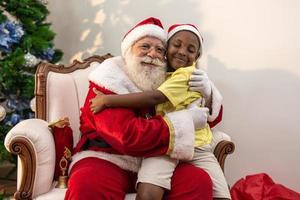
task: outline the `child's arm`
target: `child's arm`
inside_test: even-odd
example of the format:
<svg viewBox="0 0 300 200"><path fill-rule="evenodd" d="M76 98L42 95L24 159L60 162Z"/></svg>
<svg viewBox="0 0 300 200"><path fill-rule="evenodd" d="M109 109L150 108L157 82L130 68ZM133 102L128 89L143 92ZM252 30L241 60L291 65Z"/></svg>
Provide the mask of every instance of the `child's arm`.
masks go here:
<svg viewBox="0 0 300 200"><path fill-rule="evenodd" d="M92 112L96 113L108 107L120 107L135 108L139 108L156 105L168 101L168 100L164 94L158 90L153 90L155 91L151 91L135 93L119 95L105 95L99 92L97 92L97 94L95 98L91 99L91 103L90 107Z"/></svg>

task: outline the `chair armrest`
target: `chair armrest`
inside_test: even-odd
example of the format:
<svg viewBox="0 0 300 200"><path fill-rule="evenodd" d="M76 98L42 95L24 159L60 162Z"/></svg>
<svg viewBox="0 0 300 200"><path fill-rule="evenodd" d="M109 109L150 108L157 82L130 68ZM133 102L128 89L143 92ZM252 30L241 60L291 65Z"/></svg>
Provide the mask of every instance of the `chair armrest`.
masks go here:
<svg viewBox="0 0 300 200"><path fill-rule="evenodd" d="M224 141L219 142L215 148L214 151L214 153L224 173L225 160L228 154L232 154L234 152L235 146L233 142L229 141L228 141L222 140Z"/></svg>
<svg viewBox="0 0 300 200"><path fill-rule="evenodd" d="M219 163L224 173L225 161L225 160L228 154L232 154L234 152L235 148L235 146L233 142L231 142L231 140L230 136L225 133L218 131L214 132L213 133L213 140L211 144L213 152Z"/></svg>
<svg viewBox="0 0 300 200"><path fill-rule="evenodd" d="M18 155L18 168L17 191L15 194L15 199L30 199L41 194L48 192L51 188L53 181L54 170L55 164L55 146L52 134L48 127L48 123L46 121L38 119L28 119L19 123L10 130L6 136L4 144L8 151L14 154Z"/></svg>

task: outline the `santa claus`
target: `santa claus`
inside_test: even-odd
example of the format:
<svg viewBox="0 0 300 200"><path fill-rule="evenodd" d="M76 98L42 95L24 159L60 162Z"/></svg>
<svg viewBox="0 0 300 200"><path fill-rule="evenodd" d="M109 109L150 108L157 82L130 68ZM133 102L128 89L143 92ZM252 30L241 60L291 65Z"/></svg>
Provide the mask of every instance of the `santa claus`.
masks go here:
<svg viewBox="0 0 300 200"><path fill-rule="evenodd" d="M90 111L90 100L95 97L94 88L105 94L123 94L156 89L164 80L166 70L164 56L165 41L167 36L160 21L155 18L149 18L135 25L125 36L121 46L122 56L110 58L99 64L89 76L90 85L85 103L81 109L81 128L82 136L76 148L70 168L70 174L69 185L65 199L81 200L92 199L111 199L118 200L124 199L126 193L134 192L137 171L140 165L141 157L147 157L167 154L177 159L186 159L192 156L194 149L194 131L196 126L203 121L203 111L194 107L194 108L169 113L163 117L154 113L152 108L137 109L119 108L108 108L95 114ZM212 199L212 186L210 178L204 171L189 164L180 164L176 169L172 178L171 191L165 195L165 199L198 199ZM197 73L193 83L194 89L208 93L210 105L210 114L207 119L214 124L220 121L222 112L221 97L219 93L206 76L197 79ZM137 48L131 48L138 43L142 45Z"/></svg>

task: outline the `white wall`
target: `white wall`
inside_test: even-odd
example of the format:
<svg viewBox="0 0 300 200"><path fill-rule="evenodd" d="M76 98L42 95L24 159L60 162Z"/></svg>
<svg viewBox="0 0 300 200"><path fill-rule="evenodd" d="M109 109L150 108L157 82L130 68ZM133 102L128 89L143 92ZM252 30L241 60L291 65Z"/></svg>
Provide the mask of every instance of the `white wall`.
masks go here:
<svg viewBox="0 0 300 200"><path fill-rule="evenodd" d="M204 65L208 72L210 77L222 92L224 99L224 120L218 129L222 130L230 134L236 145L236 152L226 160L226 175L230 184L247 175L264 172L270 175L274 181L282 184L300 193L300 128L299 124L300 100L300 28L299 24L300 14L300 0L228 0L224 1L212 0L189 0L181 1L163 0L159 1L137 0L74 0L70 1L50 0L48 6L51 13L48 19L53 23L53 28L56 33L56 47L60 48L65 52L64 64L75 58L85 58L93 54L103 54L109 52L115 55L120 55L120 43L123 36L135 23L149 16L160 17L166 28L173 23L194 23L202 30L204 38L206 54L204 58Z"/></svg>

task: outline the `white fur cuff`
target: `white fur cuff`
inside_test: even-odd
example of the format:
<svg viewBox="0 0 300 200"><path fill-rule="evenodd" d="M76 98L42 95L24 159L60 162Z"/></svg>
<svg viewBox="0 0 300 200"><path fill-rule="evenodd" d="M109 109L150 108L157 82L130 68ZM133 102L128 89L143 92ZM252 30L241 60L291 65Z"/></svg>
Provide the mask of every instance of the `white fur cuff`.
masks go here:
<svg viewBox="0 0 300 200"><path fill-rule="evenodd" d="M170 147L171 152L169 153L171 158L173 158L181 160L191 160L194 154L195 132L193 121L191 115L185 110L180 110L182 111L177 111L169 113L165 115L165 118L168 124L170 131Z"/></svg>

